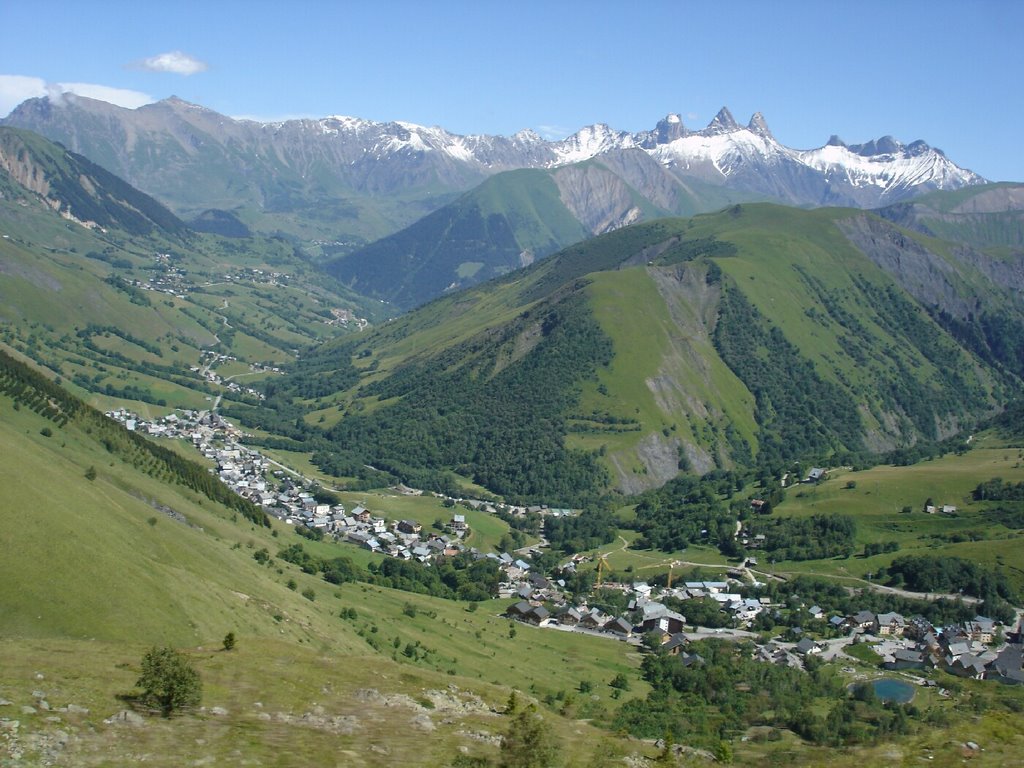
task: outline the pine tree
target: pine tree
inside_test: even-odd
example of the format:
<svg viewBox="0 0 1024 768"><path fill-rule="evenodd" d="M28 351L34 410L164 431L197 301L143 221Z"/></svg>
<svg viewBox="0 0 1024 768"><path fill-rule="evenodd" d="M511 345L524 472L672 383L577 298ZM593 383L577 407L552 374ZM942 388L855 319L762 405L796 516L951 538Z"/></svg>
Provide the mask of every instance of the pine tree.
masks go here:
<svg viewBox="0 0 1024 768"><path fill-rule="evenodd" d="M508 731L502 739L499 764L501 768L550 768L557 764L558 751L549 726L538 713L535 706L531 704L514 716Z"/></svg>
<svg viewBox="0 0 1024 768"><path fill-rule="evenodd" d="M187 658L182 654L169 647L159 648L153 647L142 659L142 673L135 685L142 689L141 702L147 705L159 708L164 715L169 717L174 710L197 705L201 702L202 685L198 673Z"/></svg>

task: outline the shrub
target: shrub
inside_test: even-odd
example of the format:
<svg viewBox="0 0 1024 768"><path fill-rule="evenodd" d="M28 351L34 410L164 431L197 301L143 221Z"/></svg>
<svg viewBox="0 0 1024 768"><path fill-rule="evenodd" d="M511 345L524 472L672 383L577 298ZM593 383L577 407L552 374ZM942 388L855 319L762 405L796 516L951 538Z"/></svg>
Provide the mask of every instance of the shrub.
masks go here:
<svg viewBox="0 0 1024 768"><path fill-rule="evenodd" d="M187 658L182 654L169 647L159 648L153 647L142 659L142 673L136 685L143 690L139 700L144 704L159 708L166 718L175 710L198 705L201 699L202 685L198 673Z"/></svg>

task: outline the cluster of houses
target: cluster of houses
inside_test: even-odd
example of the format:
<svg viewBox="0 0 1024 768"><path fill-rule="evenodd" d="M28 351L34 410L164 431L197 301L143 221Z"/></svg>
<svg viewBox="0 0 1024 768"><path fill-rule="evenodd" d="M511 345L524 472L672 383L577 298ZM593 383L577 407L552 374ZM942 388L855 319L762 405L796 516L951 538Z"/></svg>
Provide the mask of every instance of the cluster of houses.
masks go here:
<svg viewBox="0 0 1024 768"><path fill-rule="evenodd" d="M562 603L549 610L543 603L543 593L521 591L518 595L524 598L508 608L505 614L511 618L540 626L558 626L605 634L624 640L653 634L668 652L675 654L685 645L686 639L683 634L687 622L684 616L652 598L653 588L645 582L636 582L630 585L609 583L601 586L612 589L621 589L632 594L627 615L609 615L595 607ZM729 582L687 582L684 587L664 590L661 594L686 599L708 597L716 600L727 610L754 615L766 606L759 600L744 599L740 595L728 592Z"/></svg>
<svg viewBox="0 0 1024 768"><path fill-rule="evenodd" d="M992 648L1001 628L993 620L979 616L962 624L935 629L924 617L905 618L900 614L862 611L846 616L828 616L819 606L807 609L812 622L824 623L853 642L865 639L879 639L885 667L892 670L940 668L958 676L994 680L1006 683L1024 684L1021 629L1009 635L1009 642L1000 648ZM652 637L670 654L682 655L687 664L696 660L685 654L688 627L684 616L652 598L652 588L644 581L628 585L614 584L605 585L631 594L627 615L613 616L586 605L553 604L544 593L519 592L521 599L506 610L507 617L540 626L576 629L637 643L639 636ZM746 598L733 591L730 581L691 582L660 592L681 600L708 598L718 601L723 611L733 615L737 625L748 625L761 612L780 609L767 598ZM828 646L806 635L802 627L791 628L791 642L777 640L755 645L755 658L764 662L802 668L807 657L821 653Z"/></svg>
<svg viewBox="0 0 1024 768"><path fill-rule="evenodd" d="M483 553L467 548L465 541L469 528L465 514L454 511L444 531L425 530L416 520L390 520L372 513L361 505L347 511L343 504L321 504L309 489L309 481L272 468L270 461L256 450L241 443L243 433L214 411L180 411L148 422L125 408L106 413L131 431L139 431L153 436L189 440L203 456L215 464L213 471L221 481L241 496L260 506L268 513L289 524L301 525L382 555L428 564L440 556L451 557L467 550L476 557L494 560L503 574L498 596L509 597L517 594L545 600L560 600L564 582L554 583L531 571L531 563L508 553ZM452 504L477 509L496 509L490 503L472 500L450 499ZM513 514L525 514L529 508L498 504L500 508ZM396 491L405 495L420 495L421 491L400 485ZM542 513L552 513L545 507L537 509ZM572 514L557 509L556 514Z"/></svg>
<svg viewBox="0 0 1024 768"><path fill-rule="evenodd" d="M1001 627L991 619L980 616L961 624L937 628L921 616L908 619L897 613L873 614L869 611L863 611L847 619L846 626L851 629L898 641L902 640L902 644L888 645L884 653L884 667L895 670L940 668L956 676L977 679L994 679L1005 683L1024 684L1020 630L1009 633L1009 641L999 649L992 648Z"/></svg>
<svg viewBox="0 0 1024 768"><path fill-rule="evenodd" d="M126 282L142 290L166 293L184 299L193 287L191 282L186 276L186 271L174 263L174 257L165 253L157 253L154 257L155 268L152 276L145 280L126 279Z"/></svg>
<svg viewBox="0 0 1024 768"><path fill-rule="evenodd" d="M359 331L366 329L369 325L369 321L365 318L357 317L354 313L347 309L341 308L332 308L330 311L330 318L323 321L328 325L344 327L346 328L352 325Z"/></svg>
<svg viewBox="0 0 1024 768"><path fill-rule="evenodd" d="M244 281L259 284L271 285L275 286L287 284L291 276L285 273L273 271L268 271L257 268L241 268L233 273L225 273L222 277L223 280L229 282L239 282Z"/></svg>
<svg viewBox="0 0 1024 768"><path fill-rule="evenodd" d="M245 394L264 401L265 395L261 392L251 387L246 387L238 383L222 377L212 368L216 365L221 365L238 359L234 356L219 353L213 350L206 349L201 351L200 366L190 366L190 371L198 374L208 382L222 386L235 394ZM254 363L249 366L251 372L269 372L281 373L278 367Z"/></svg>

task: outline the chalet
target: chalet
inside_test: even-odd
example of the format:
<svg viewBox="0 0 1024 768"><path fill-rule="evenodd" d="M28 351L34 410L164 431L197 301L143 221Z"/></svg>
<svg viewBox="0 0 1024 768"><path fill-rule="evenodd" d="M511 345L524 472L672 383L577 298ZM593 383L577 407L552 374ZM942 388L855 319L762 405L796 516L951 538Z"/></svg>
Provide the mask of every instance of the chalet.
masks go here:
<svg viewBox="0 0 1024 768"><path fill-rule="evenodd" d="M803 482L808 483L817 483L827 479L827 471L823 468L814 467L810 470Z"/></svg>
<svg viewBox="0 0 1024 768"><path fill-rule="evenodd" d="M364 506L357 506L351 511L351 516L361 522L369 522L371 518L371 513Z"/></svg>
<svg viewBox="0 0 1024 768"><path fill-rule="evenodd" d="M986 663L982 658L970 654L966 654L957 658L951 663L945 665L946 671L954 675L961 677L975 679L983 679L986 671Z"/></svg>
<svg viewBox="0 0 1024 768"><path fill-rule="evenodd" d="M662 646L665 652L671 655L679 655L681 651L685 648L689 641L682 632L678 632L671 635L668 639Z"/></svg>
<svg viewBox="0 0 1024 768"><path fill-rule="evenodd" d="M602 628L608 620L606 616L595 607L581 617L578 625L585 628L596 629Z"/></svg>
<svg viewBox="0 0 1024 768"><path fill-rule="evenodd" d="M929 634L934 634L934 628L928 620L921 616L915 616L908 620L904 629L904 635L915 639L922 640Z"/></svg>
<svg viewBox="0 0 1024 768"><path fill-rule="evenodd" d="M547 589L552 586L550 581L541 574L531 573L528 577L528 581L530 585L537 589Z"/></svg>
<svg viewBox="0 0 1024 768"><path fill-rule="evenodd" d="M671 635L682 632L685 625L685 618L681 614L672 611L658 603L653 603L643 607L643 616L640 627L643 632L662 631ZM656 606L657 610L648 610Z"/></svg>
<svg viewBox="0 0 1024 768"><path fill-rule="evenodd" d="M550 612L543 606L535 606L522 617L525 621L539 625L545 623L551 616Z"/></svg>
<svg viewBox="0 0 1024 768"><path fill-rule="evenodd" d="M812 654L816 654L821 652L821 650L817 643L808 637L804 637L795 646L795 652L805 657Z"/></svg>
<svg viewBox="0 0 1024 768"><path fill-rule="evenodd" d="M889 636L902 637L905 630L905 621L902 615L898 613L893 612L891 613L883 613L877 615L876 620L878 634Z"/></svg>
<svg viewBox="0 0 1024 768"><path fill-rule="evenodd" d="M573 626L579 624L583 616L582 612L576 608L571 606L567 606L556 612L556 618L561 625Z"/></svg>
<svg viewBox="0 0 1024 768"><path fill-rule="evenodd" d="M515 618L522 618L533 609L529 602L522 600L510 606L506 609L506 615Z"/></svg>
<svg viewBox="0 0 1024 768"><path fill-rule="evenodd" d="M899 649L894 652L892 661L888 661L883 664L884 668L891 670L918 669L924 669L927 662L927 657L925 653L919 650L909 649Z"/></svg>
<svg viewBox="0 0 1024 768"><path fill-rule="evenodd" d="M964 628L967 634L973 641L987 644L993 642L995 634L995 622L991 619L985 617L977 616L972 620L965 623Z"/></svg>
<svg viewBox="0 0 1024 768"><path fill-rule="evenodd" d="M752 499L750 503L751 509L755 514L766 514L771 512L771 507L765 500L759 499Z"/></svg>
<svg viewBox="0 0 1024 768"><path fill-rule="evenodd" d="M963 641L957 641L949 642L943 636L943 644L945 651L945 661L946 665L950 665L954 662L962 657L969 656L971 652L971 647L969 642Z"/></svg>
<svg viewBox="0 0 1024 768"><path fill-rule="evenodd" d="M464 531L468 528L466 521L465 515L461 514L454 514L450 526L453 531Z"/></svg>
<svg viewBox="0 0 1024 768"><path fill-rule="evenodd" d="M632 590L638 595L644 597L649 597L652 592L652 587L646 582L634 582L632 585Z"/></svg>
<svg viewBox="0 0 1024 768"><path fill-rule="evenodd" d="M407 519L398 521L397 528L399 532L407 534L418 534L421 532L422 528L421 524L416 521Z"/></svg>
<svg viewBox="0 0 1024 768"><path fill-rule="evenodd" d="M617 617L606 623L602 628L604 631L623 636L627 638L631 636L633 627L631 623L622 617Z"/></svg>
<svg viewBox="0 0 1024 768"><path fill-rule="evenodd" d="M868 631L873 631L876 626L876 616L872 611L862 610L847 619L852 628Z"/></svg>
<svg viewBox="0 0 1024 768"><path fill-rule="evenodd" d="M347 538L349 542L362 546L366 546L369 541L374 538L371 533L364 531L352 531L347 534Z"/></svg>
<svg viewBox="0 0 1024 768"><path fill-rule="evenodd" d="M988 667L985 674L985 679L992 679L1005 684L1024 685L1024 647L1019 644L1008 644L999 654L997 658Z"/></svg>

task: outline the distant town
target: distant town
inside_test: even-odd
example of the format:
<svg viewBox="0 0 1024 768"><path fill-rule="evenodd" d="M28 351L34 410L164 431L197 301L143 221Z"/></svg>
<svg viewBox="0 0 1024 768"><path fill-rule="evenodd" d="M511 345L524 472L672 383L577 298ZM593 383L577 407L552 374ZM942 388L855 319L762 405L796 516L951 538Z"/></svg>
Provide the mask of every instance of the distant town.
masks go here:
<svg viewBox="0 0 1024 768"><path fill-rule="evenodd" d="M791 626L785 636L765 641L754 629L755 622L763 612L780 617L783 606L765 597L744 597L749 587L762 587L748 567L758 565L752 557L723 580L685 582L658 588L643 581L598 583L599 589L623 594L626 609L616 616L584 603L567 602L565 580L594 557L578 553L554 570L564 578L551 579L532 567L530 546L511 552L481 552L465 544L469 527L461 507L492 514L567 516L579 511L541 506L524 507L480 500L437 496L453 512L441 530L425 529L417 520L388 518L361 505L324 504L316 499L313 482L242 443L244 433L214 411L181 411L148 422L129 410L117 409L106 414L129 429L153 436L186 440L215 465L210 469L230 488L285 523L305 528L381 555L430 565L435 559L465 553L494 560L503 574L497 597L518 599L504 613L513 620L549 629L584 633L664 650L683 659L686 664L701 663L700 655L686 653L689 642L709 636L754 641L757 660L804 669L809 658L853 662L849 646L869 643L887 670L914 670L940 668L960 677L1024 684L1021 623L1014 630L983 616L952 626L936 627L923 617L861 610L851 614L829 614L816 605L805 606L807 626ZM728 626L703 628L688 623L685 615L664 605L668 598L684 605L691 600L714 601ZM421 495L423 491L400 485L391 490L404 495ZM739 526L736 537L747 537Z"/></svg>

